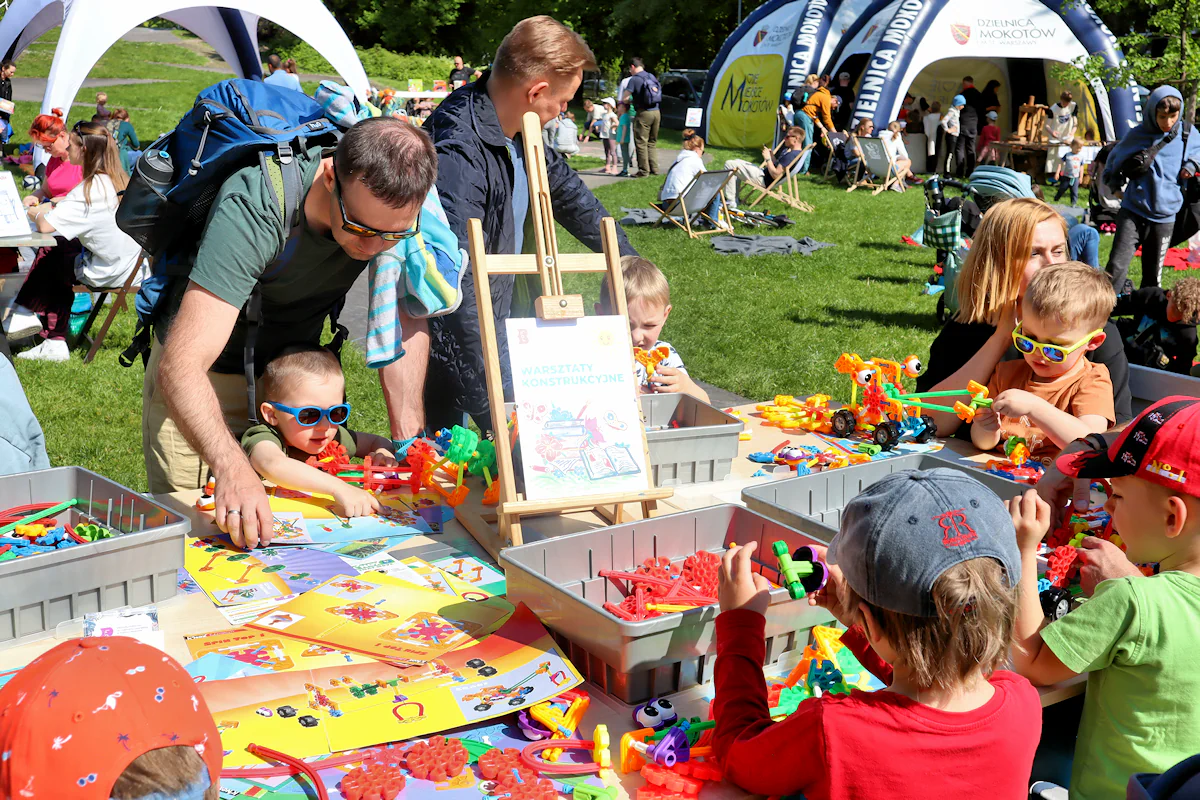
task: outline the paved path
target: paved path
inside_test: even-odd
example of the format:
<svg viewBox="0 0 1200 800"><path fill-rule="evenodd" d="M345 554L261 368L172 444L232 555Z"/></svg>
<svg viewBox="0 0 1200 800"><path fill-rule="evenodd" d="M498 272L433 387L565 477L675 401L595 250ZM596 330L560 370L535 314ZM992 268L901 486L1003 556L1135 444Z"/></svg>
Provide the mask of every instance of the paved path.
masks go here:
<svg viewBox="0 0 1200 800"><path fill-rule="evenodd" d="M46 78L13 77L13 101L27 101L40 103L44 98L47 82ZM84 80L81 88L100 88L119 85L161 83L166 81L151 79L119 78L89 78ZM76 103L75 105L94 105L94 103Z"/></svg>

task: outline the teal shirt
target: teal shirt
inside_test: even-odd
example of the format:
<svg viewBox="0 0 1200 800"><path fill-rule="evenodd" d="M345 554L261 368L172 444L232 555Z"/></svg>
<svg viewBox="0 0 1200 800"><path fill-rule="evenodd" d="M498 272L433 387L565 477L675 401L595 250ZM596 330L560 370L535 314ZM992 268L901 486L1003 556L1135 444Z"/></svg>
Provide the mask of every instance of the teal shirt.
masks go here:
<svg viewBox="0 0 1200 800"><path fill-rule="evenodd" d="M619 121L617 133L617 143L626 144L630 142L631 129L634 118L633 111L628 111L619 117Z"/></svg>
<svg viewBox="0 0 1200 800"><path fill-rule="evenodd" d="M1149 578L1125 578L1106 581L1098 586L1092 599L1042 631L1043 641L1066 666L1077 673L1089 672L1085 701L1076 744L1070 792L1072 800L1124 800L1129 776L1138 772L1160 773L1200 750L1200 618L1200 578L1174 570Z"/></svg>

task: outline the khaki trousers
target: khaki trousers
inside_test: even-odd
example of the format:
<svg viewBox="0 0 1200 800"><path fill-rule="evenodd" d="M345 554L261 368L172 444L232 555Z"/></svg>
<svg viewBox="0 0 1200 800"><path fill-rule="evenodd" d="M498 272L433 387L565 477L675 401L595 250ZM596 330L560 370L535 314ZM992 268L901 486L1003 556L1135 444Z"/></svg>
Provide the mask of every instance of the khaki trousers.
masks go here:
<svg viewBox="0 0 1200 800"><path fill-rule="evenodd" d="M158 369L163 347L155 338L146 368L143 386L143 418L142 422L143 450L149 493L165 493L201 488L207 479L208 466L187 441L171 416L158 381ZM244 375L208 372L208 377L220 403L225 423L235 439L239 439L249 426L247 411L246 382ZM257 388L261 391L261 380Z"/></svg>

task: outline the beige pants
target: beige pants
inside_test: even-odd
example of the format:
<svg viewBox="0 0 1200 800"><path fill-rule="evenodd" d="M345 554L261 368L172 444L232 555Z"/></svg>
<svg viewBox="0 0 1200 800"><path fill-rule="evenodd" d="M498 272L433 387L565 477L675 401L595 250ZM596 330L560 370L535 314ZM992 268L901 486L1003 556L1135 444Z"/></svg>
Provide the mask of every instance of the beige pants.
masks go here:
<svg viewBox="0 0 1200 800"><path fill-rule="evenodd" d="M727 206L736 208L739 184L739 180L743 185L748 184L760 188L764 188L766 176L763 169L757 165L741 159L733 159L725 162L722 169L734 171L734 176L725 184L724 191Z"/></svg>
<svg viewBox="0 0 1200 800"><path fill-rule="evenodd" d="M200 455L189 444L171 416L157 378L163 346L155 339L146 368L143 387L143 451L149 491L154 494L188 490L202 487L207 477L208 466ZM225 422L234 437L239 439L248 427L246 385L245 376L209 372L208 377L218 398ZM261 392L261 380L258 387Z"/></svg>

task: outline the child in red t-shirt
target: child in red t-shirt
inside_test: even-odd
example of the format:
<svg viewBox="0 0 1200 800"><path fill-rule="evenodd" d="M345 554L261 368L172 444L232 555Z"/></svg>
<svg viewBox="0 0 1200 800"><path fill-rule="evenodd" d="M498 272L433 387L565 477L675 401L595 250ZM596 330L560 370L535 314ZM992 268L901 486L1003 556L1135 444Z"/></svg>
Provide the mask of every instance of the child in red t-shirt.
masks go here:
<svg viewBox="0 0 1200 800"><path fill-rule="evenodd" d="M769 604L768 582L750 569L754 543L727 551L720 572L713 743L727 779L750 792L767 795L803 794L809 800L875 797L899 800L935 797L1015 800L1027 797L1031 766L1040 735L1041 711L1038 694L1026 679L1003 669L1012 639L1021 564L1011 517L998 497L973 478L957 470L899 471L872 485L848 503L826 557L831 570L826 587L809 602L829 609L843 623L852 626L841 640L888 688L881 691L823 695L803 702L792 715L777 724L771 721L763 672L765 612Z"/></svg>

